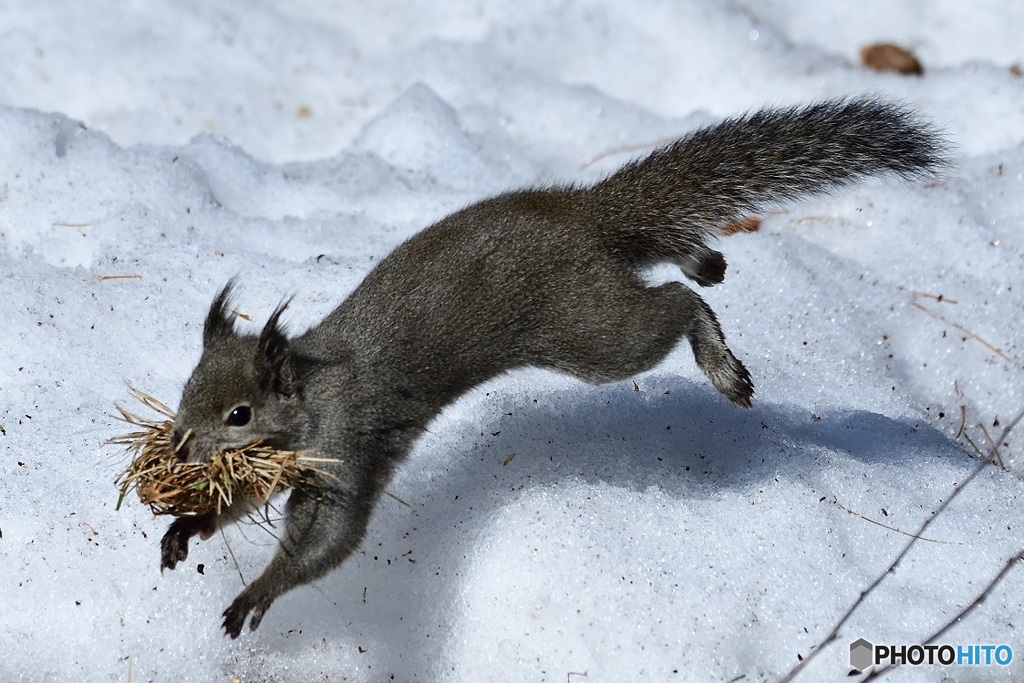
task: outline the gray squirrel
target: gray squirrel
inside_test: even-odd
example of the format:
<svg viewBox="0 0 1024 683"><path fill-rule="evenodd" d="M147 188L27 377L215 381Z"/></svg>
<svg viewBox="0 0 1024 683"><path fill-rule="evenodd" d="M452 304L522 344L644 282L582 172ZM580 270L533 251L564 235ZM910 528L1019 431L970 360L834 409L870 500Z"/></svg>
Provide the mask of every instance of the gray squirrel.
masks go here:
<svg viewBox="0 0 1024 683"><path fill-rule="evenodd" d="M275 553L266 569L242 591L223 614L223 629L235 639L248 619L253 631L277 596L320 577L343 562L359 546L376 501L421 434L442 409L475 386L507 370L528 366L552 369L594 384L622 380L655 366L686 336L698 365L716 389L738 406L750 407L754 388L749 372L727 346L716 315L698 294L678 281L650 287L637 271L657 263L673 263L700 286L723 282L726 259L706 244L736 221L786 201L834 189L867 176L892 175L910 179L932 176L946 161L943 138L904 107L875 99L839 99L801 107L763 110L698 130L627 165L591 187L559 186L511 191L459 210L410 238L382 260L333 312L305 333L290 338L281 324L286 303L276 309L257 336L235 331L229 283L217 294L205 319L202 356L184 389L173 431L183 459L200 462L216 451L257 441L288 450L309 450L334 462L322 463L321 496L293 489L285 507L286 522ZM235 515L178 517L161 541L161 570L186 559L191 536L207 537Z"/></svg>

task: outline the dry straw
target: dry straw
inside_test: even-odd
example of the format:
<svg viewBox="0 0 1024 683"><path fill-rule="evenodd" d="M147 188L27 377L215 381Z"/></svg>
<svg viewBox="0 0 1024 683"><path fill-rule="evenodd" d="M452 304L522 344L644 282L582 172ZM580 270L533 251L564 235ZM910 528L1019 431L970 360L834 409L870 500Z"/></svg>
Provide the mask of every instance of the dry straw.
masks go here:
<svg viewBox="0 0 1024 683"><path fill-rule="evenodd" d="M275 449L257 442L241 448L218 452L207 462L184 462L179 458L171 435L175 414L173 410L153 397L128 385L133 396L149 409L159 414L164 419L145 419L117 405L119 419L140 429L108 440L107 444L124 446L133 456L130 465L114 480L120 490L117 509L130 489L135 489L141 501L157 515L169 514L177 516L198 515L214 512L219 515L238 498L265 506L274 493L290 488L296 488L315 493L318 487L313 474L320 471L313 464L322 460L305 456L300 452Z"/></svg>

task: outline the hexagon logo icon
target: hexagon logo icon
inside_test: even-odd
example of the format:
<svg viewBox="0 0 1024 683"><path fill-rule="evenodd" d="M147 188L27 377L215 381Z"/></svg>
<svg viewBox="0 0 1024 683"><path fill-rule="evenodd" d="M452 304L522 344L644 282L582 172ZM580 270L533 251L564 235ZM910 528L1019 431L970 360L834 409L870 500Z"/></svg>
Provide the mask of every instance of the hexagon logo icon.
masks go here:
<svg viewBox="0 0 1024 683"><path fill-rule="evenodd" d="M874 647L872 643L863 638L859 638L850 644L850 663L851 667L859 671L864 671L874 664Z"/></svg>

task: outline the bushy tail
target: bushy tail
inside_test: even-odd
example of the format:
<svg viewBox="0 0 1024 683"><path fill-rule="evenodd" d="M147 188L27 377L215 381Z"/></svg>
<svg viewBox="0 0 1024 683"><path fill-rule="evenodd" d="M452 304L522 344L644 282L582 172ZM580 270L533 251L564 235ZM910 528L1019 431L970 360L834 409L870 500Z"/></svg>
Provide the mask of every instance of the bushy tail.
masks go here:
<svg viewBox="0 0 1024 683"><path fill-rule="evenodd" d="M702 249L707 236L720 234L731 221L807 195L831 191L867 176L894 175L909 179L930 176L946 163L946 148L942 136L904 107L874 99L839 99L802 107L762 110L697 131L626 166L592 188L590 197L603 217L603 236L611 241L610 248L638 261L681 258Z"/></svg>

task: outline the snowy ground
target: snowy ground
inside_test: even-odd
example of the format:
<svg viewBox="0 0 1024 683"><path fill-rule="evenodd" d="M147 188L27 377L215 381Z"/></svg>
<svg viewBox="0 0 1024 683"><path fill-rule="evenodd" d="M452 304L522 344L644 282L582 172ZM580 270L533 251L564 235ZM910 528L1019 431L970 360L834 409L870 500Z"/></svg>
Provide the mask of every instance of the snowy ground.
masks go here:
<svg viewBox="0 0 1024 683"><path fill-rule="evenodd" d="M982 447L1023 406L1024 174L1024 14L998 1L841 2L670 0L580 3L373 3L279 0L61 2L0 1L0 319L0 681L774 681L808 653L976 461L960 430ZM705 294L757 384L756 408L746 413L728 404L701 378L686 347L637 381L594 388L549 373L519 372L481 387L442 415L390 489L417 510L384 499L360 552L327 578L278 600L256 633L231 642L220 635L219 614L269 557L274 539L252 526L196 546L184 567L159 575L157 546L166 524L133 501L114 511L122 454L100 444L123 429L109 417L114 402L128 402L124 379L174 404L198 354L201 320L216 288L239 273L241 306L259 325L285 294L298 294L287 318L296 331L326 315L396 243L453 209L503 189L542 182L594 180L659 141L748 108L868 92L903 99L950 132L958 164L938 183L868 185L767 216L760 232L727 239L728 280ZM992 467L974 482L799 681L848 680L848 643L861 636L878 643L915 644L965 607L1024 541L1022 480ZM1020 680L1024 673L1024 573L1016 568L987 601L942 639L953 644L1008 644L1016 654L1010 667L907 668L891 680ZM891 39L914 49L926 67L923 78L876 74L857 65L860 45ZM1013 433L1001 453L1018 475L1024 472L1024 437Z"/></svg>

